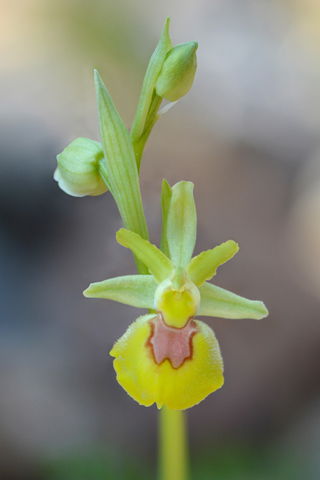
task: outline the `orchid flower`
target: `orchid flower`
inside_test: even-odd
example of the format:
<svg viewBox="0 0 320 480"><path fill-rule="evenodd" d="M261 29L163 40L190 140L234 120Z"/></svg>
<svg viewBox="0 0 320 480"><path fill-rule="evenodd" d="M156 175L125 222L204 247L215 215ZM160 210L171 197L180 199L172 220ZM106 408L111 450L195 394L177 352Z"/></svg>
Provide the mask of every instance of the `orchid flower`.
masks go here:
<svg viewBox="0 0 320 480"><path fill-rule="evenodd" d="M233 257L238 250L238 244L230 240L192 258L196 240L197 217L191 182L182 181L171 187L164 179L161 194L162 218L162 231L160 249L150 243L140 189L139 174L144 148L151 132L157 121L191 89L196 72L198 43L193 40L173 47L169 33L170 18L167 17L158 43L150 59L143 82L134 120L129 131L121 118L99 73L95 70L95 82L101 143L84 137L77 138L57 156L57 167L54 177L61 189L68 194L76 197L100 195L108 191L117 205L124 227L117 232L118 243L132 251L139 275L127 275L91 284L84 292L84 296L109 299L140 308L148 309L149 313L138 318L115 344L110 353L113 358L118 382L140 405L149 406L155 403L160 410L159 447L159 479L187 480L188 476L188 453L186 437L186 417L182 411L195 405L223 385L223 363L218 342L212 329L205 323L196 319L196 315L238 319L244 318L261 319L269 313L262 302L249 300L208 282L215 276L218 267ZM161 108L163 99L169 102Z"/></svg>
<svg viewBox="0 0 320 480"><path fill-rule="evenodd" d="M218 267L233 257L238 250L238 245L231 240L191 258L195 247L197 218L193 194L193 183L182 181L171 188L165 180L162 189L162 209L163 223L161 250L138 234L126 229L120 229L117 233L117 241L128 249L148 268L149 274L122 276L91 284L83 294L87 297L92 297L109 299L140 308L147 308L151 313L139 317L115 344L110 353L115 358L114 366L119 384L141 405L150 406L155 402L160 409L164 404L170 409L187 409L198 403L223 385L223 363L218 342L212 329L202 321L194 319L196 315L238 319L245 318L260 319L268 315L268 311L262 302L249 300L207 282L216 274Z"/></svg>

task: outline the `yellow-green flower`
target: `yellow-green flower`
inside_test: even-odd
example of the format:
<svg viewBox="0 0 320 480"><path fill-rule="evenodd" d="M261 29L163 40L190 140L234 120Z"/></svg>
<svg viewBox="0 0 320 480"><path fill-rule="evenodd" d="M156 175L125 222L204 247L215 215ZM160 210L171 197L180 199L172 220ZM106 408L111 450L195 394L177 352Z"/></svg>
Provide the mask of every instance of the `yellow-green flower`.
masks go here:
<svg viewBox="0 0 320 480"><path fill-rule="evenodd" d="M192 258L196 237L196 213L193 195L193 184L189 182L180 182L171 188L164 180L162 194L163 229L161 244L161 250L134 232L121 228L117 233L117 239L120 244L131 249L134 254L149 269L150 275L134 275L119 277L91 284L85 292L85 296L110 299L140 308L146 308L153 313L139 317L116 343L110 353L115 358L114 363L118 381L127 392L131 396L142 405L149 406L155 402L160 409L164 404L170 409L185 409L199 403L208 395L223 385L223 363L218 342L212 329L204 323L194 318L197 314L205 316L213 316L225 318L244 318L261 319L269 313L262 302L249 300L207 282L215 275L218 267L233 257L238 250L238 245L231 240Z"/></svg>

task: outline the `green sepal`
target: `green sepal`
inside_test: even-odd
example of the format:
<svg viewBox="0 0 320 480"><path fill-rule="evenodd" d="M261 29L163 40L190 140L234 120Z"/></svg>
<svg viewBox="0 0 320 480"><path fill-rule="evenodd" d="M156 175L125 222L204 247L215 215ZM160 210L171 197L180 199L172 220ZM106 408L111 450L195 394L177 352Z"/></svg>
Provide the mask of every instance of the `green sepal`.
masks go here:
<svg viewBox="0 0 320 480"><path fill-rule="evenodd" d="M153 99L155 104L158 100L153 98L156 82L161 70L168 51L172 48L172 45L169 34L169 28L170 20L169 16L166 20L161 36L156 48L153 53L149 62L143 83L140 97L135 117L131 130L131 137L134 142L138 141L145 129L148 112Z"/></svg>
<svg viewBox="0 0 320 480"><path fill-rule="evenodd" d="M235 319L240 319L245 318L258 320L268 316L268 311L263 302L259 301L250 300L228 291L209 283L204 283L199 289L201 297L199 315Z"/></svg>
<svg viewBox="0 0 320 480"><path fill-rule="evenodd" d="M232 258L236 254L239 249L238 244L232 240L228 240L215 248L205 251L194 257L186 268L190 280L199 288L206 280L210 280L216 273L218 267Z"/></svg>
<svg viewBox="0 0 320 480"><path fill-rule="evenodd" d="M108 299L139 308L143 308L154 309L154 299L155 291L157 287L157 283L152 275L128 275L109 279L104 281L93 283L83 292L84 296L90 298L101 298Z"/></svg>
<svg viewBox="0 0 320 480"><path fill-rule="evenodd" d="M167 223L169 210L172 194L172 190L168 182L163 178L162 185L161 196L162 218L162 223L161 242L160 246L161 250L169 257L170 256L167 238Z"/></svg>
<svg viewBox="0 0 320 480"><path fill-rule="evenodd" d="M129 134L121 119L103 82L97 71L95 69L95 82L97 98L99 123L101 140L106 160L106 169L111 192L116 202L125 227L140 234L144 238L148 238L147 228L142 205L138 174L134 153Z"/></svg>
<svg viewBox="0 0 320 480"><path fill-rule="evenodd" d="M197 220L195 204L193 194L194 185L190 182L182 181L172 187L172 193L167 222L167 238L171 261L175 267L181 267L185 268L190 262L194 248L196 239L196 234Z"/></svg>
<svg viewBox="0 0 320 480"><path fill-rule="evenodd" d="M130 249L139 260L148 267L149 271L158 283L160 283L171 275L173 266L169 258L160 250L156 246L145 240L139 235L131 231L125 229L121 229L117 232L116 236L118 243L125 247Z"/></svg>

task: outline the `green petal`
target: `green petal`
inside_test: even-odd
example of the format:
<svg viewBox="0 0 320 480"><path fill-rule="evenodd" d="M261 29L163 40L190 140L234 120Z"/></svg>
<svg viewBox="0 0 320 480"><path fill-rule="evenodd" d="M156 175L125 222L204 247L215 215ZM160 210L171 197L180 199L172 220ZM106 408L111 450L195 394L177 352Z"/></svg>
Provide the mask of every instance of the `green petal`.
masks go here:
<svg viewBox="0 0 320 480"><path fill-rule="evenodd" d="M125 227L140 234L144 238L148 238L147 228L142 205L138 175L135 157L129 134L120 117L105 86L102 81L97 71L95 71L95 82L97 98L99 122L101 140L106 161L106 169L110 190L116 202Z"/></svg>
<svg viewBox="0 0 320 480"><path fill-rule="evenodd" d="M161 282L170 276L173 268L173 266L169 258L154 245L133 232L125 229L120 229L117 233L117 241L126 248L130 248L137 258L147 266L150 272L158 283Z"/></svg>
<svg viewBox="0 0 320 480"><path fill-rule="evenodd" d="M167 237L170 255L171 260L175 267L180 267L185 268L191 259L195 244L196 238L196 231L197 221L196 210L193 195L194 184L190 182L182 181L172 187L172 194L167 223Z"/></svg>
<svg viewBox="0 0 320 480"><path fill-rule="evenodd" d="M125 276L113 278L100 282L90 284L90 285L83 293L85 297L92 298L103 298L112 300L139 308L143 308L154 309L154 296L157 284L152 275L131 275L129 276Z"/></svg>
<svg viewBox="0 0 320 480"><path fill-rule="evenodd" d="M205 283L199 288L201 297L199 315L219 317L223 318L238 319L245 318L258 320L268 316L268 311L263 302L250 300L216 286L209 283Z"/></svg>
<svg viewBox="0 0 320 480"><path fill-rule="evenodd" d="M207 280L210 280L216 273L217 268L235 255L239 249L238 244L231 240L228 241L210 250L205 251L194 257L186 268L188 276L192 282L199 287Z"/></svg>
<svg viewBox="0 0 320 480"><path fill-rule="evenodd" d="M131 137L133 141L138 141L145 129L146 125L145 126L149 108L150 107L155 88L156 82L161 70L168 51L173 47L169 35L169 28L170 20L169 16L166 20L160 39L157 46L150 59L144 79L136 114L131 130Z"/></svg>
<svg viewBox="0 0 320 480"><path fill-rule="evenodd" d="M162 184L161 196L162 216L162 222L161 245L161 250L169 257L169 250L167 238L167 222L172 193L171 187L165 179L163 179Z"/></svg>

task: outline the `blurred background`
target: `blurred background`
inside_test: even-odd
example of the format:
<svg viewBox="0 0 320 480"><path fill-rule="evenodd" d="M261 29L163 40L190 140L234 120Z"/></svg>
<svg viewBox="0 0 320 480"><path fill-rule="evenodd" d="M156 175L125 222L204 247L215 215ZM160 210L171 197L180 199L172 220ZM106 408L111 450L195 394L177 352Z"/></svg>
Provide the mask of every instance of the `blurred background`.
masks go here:
<svg viewBox="0 0 320 480"><path fill-rule="evenodd" d="M240 250L234 260L219 269L215 284L250 298L264 300L271 314L263 321L206 319L218 337L225 363L225 386L188 412L193 478L199 480L215 478L237 480L320 479L320 77L320 3L316 0L168 0L156 1L104 0L0 0L0 156L0 480L85 480L155 478L157 409L141 407L129 398L116 381L109 350L139 313L136 309L107 301L85 299L81 292L92 282L136 271L130 253L116 243L115 232L122 225L111 195L75 199L64 194L52 179L57 154L78 135L99 140L92 68L98 68L126 125L131 128L144 73L166 17L170 15L172 44L198 40L198 71L192 91L157 123L144 154L141 176L142 193L152 242L160 244L160 189L163 176L172 184L182 179L194 181L198 218L197 253L231 238L240 243Z"/></svg>

